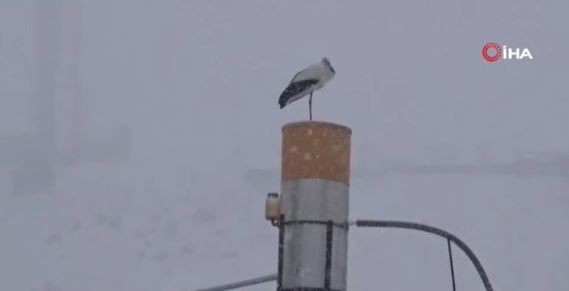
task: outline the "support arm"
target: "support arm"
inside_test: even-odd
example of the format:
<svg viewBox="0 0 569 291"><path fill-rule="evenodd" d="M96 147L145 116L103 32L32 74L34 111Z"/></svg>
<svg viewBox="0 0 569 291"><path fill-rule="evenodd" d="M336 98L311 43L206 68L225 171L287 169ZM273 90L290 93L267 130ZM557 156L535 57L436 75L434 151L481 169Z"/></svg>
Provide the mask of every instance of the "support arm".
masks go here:
<svg viewBox="0 0 569 291"><path fill-rule="evenodd" d="M408 222L398 221L367 220L366 220L356 220L355 225L359 227L375 227L394 228L411 229L431 233L446 238L454 243L466 254L473 264L481 279L486 291L493 291L493 288L483 267L479 260L471 249L464 242L454 235L444 230L424 224Z"/></svg>

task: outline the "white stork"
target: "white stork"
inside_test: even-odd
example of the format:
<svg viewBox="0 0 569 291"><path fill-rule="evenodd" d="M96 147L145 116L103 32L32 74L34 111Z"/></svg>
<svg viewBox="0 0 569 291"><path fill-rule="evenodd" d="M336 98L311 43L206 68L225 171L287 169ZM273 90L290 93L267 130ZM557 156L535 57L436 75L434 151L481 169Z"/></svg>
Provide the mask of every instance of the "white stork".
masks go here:
<svg viewBox="0 0 569 291"><path fill-rule="evenodd" d="M310 95L309 104L309 108L310 120L312 120L312 98L313 92L321 88L334 77L335 71L327 58L323 58L320 63L313 64L302 70L295 75L279 98L279 104L281 109L293 102L300 99L305 96Z"/></svg>

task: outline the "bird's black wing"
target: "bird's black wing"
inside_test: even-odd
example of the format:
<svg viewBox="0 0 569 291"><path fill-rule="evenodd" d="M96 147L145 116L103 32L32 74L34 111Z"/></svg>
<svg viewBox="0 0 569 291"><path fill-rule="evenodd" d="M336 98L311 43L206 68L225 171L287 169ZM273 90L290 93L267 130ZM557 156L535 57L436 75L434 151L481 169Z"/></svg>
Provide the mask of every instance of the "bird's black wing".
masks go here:
<svg viewBox="0 0 569 291"><path fill-rule="evenodd" d="M285 107L289 99L305 90L319 81L318 79L305 79L307 80L303 80L292 82L290 83L281 95L279 99L279 104L281 109Z"/></svg>

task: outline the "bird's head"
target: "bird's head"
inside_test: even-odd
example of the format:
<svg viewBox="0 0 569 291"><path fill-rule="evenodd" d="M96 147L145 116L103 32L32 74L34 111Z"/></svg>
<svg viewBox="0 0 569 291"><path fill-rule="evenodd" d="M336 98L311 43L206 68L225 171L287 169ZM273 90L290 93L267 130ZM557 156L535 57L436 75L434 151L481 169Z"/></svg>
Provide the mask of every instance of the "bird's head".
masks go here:
<svg viewBox="0 0 569 291"><path fill-rule="evenodd" d="M327 57L323 57L325 58L322 58L322 63L335 74L335 71L330 62L328 58Z"/></svg>

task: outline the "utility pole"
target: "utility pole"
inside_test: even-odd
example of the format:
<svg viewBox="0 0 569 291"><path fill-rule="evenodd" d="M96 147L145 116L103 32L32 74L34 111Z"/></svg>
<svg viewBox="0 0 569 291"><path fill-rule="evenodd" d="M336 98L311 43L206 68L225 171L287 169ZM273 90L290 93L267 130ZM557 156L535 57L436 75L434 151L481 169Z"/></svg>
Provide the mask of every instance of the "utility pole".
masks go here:
<svg viewBox="0 0 569 291"><path fill-rule="evenodd" d="M112 161L120 160L127 156L131 138L129 129L123 126L113 130L109 137L97 140L89 139L86 128L82 82L82 66L81 39L82 29L81 0L56 0L50 1L38 0L35 12L37 16L35 25L36 29L36 52L35 89L31 97L32 114L32 127L29 132L16 136L0 137L0 165L10 167L12 174L12 187L15 194L42 192L55 193L57 166L82 163ZM68 97L65 101L71 105L64 119L69 133L65 146L58 147L58 138L65 132L57 123L56 112L63 111L58 104L58 94L57 81L61 74L60 70L63 63L67 71L65 88L69 88Z"/></svg>
<svg viewBox="0 0 569 291"><path fill-rule="evenodd" d="M32 95L33 117L33 128L31 134L24 141L26 150L17 159L13 173L14 189L15 193L34 192L41 188L47 192L53 193L55 185L55 175L54 160L56 155L55 102L57 67L59 58L61 1L38 1L37 7L36 38L36 61L35 90Z"/></svg>
<svg viewBox="0 0 569 291"><path fill-rule="evenodd" d="M279 275L277 282L280 291L293 290L346 290L348 233L350 158L351 128L331 123L310 121L286 124L283 128L281 188L281 208L279 252Z"/></svg>
<svg viewBox="0 0 569 291"><path fill-rule="evenodd" d="M204 289L197 291L224 291L273 281L277 281L277 291L347 291L347 268L348 228L387 228L404 229L424 232L443 238L448 249L452 291L456 290L455 273L452 246L458 247L469 258L478 274L486 291L494 291L489 279L480 261L469 246L455 235L442 229L421 223L402 221L376 220L348 220L349 212L350 158L351 129L341 125L323 122L306 121L286 124L283 129L281 184L281 196L277 193L268 193L265 204L265 218L279 228L277 273L265 276Z"/></svg>

